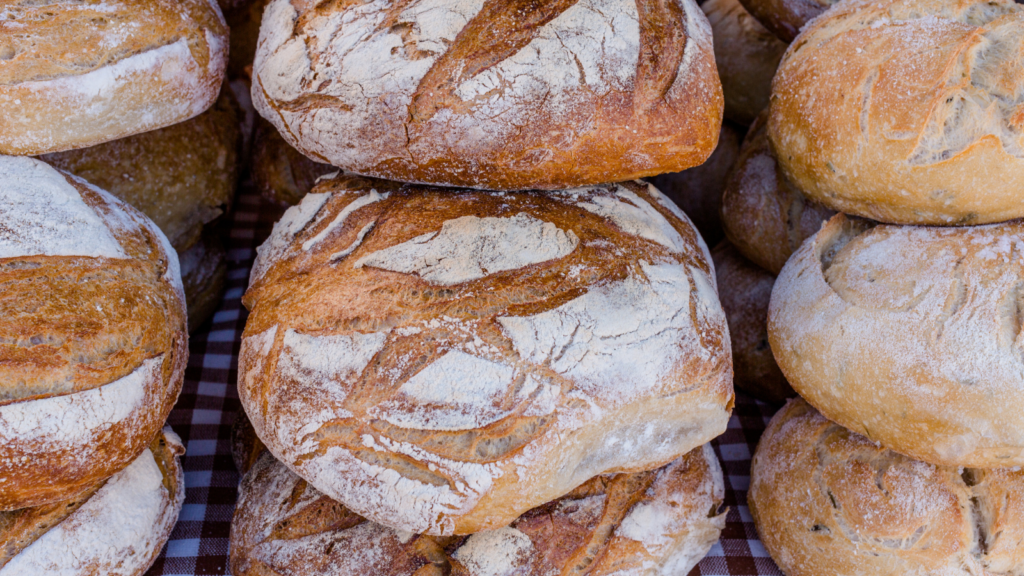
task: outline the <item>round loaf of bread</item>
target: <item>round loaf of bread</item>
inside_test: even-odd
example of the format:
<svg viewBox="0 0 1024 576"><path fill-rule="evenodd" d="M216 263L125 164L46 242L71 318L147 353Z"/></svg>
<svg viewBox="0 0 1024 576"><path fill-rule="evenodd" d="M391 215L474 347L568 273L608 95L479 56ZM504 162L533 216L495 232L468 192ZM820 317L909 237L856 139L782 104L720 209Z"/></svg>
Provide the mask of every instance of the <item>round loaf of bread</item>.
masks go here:
<svg viewBox="0 0 1024 576"><path fill-rule="evenodd" d="M0 576L31 576L47 574L63 576L142 576L153 563L168 539L179 515L185 497L184 476L178 459L185 451L180 439L170 428L164 428L129 466L112 477L99 482L74 499L51 504L0 513Z"/></svg>
<svg viewBox="0 0 1024 576"><path fill-rule="evenodd" d="M765 28L773 33L781 40L786 43L792 42L797 36L803 26L826 10L839 0L740 0L746 10L760 22Z"/></svg>
<svg viewBox="0 0 1024 576"><path fill-rule="evenodd" d="M953 466L994 467L1024 465L1024 333L1024 223L1019 221L982 227L958 228L875 226L837 215L795 253L776 281L771 300L768 330L774 356L795 390L830 419L893 450L930 463Z"/></svg>
<svg viewBox="0 0 1024 576"><path fill-rule="evenodd" d="M727 241L723 241L712 250L720 301L728 322L733 358L734 387L764 402L778 403L796 395L778 367L769 344L767 332L767 316L775 277L747 260Z"/></svg>
<svg viewBox="0 0 1024 576"><path fill-rule="evenodd" d="M806 198L780 171L766 132L767 109L752 125L741 147L738 157L726 183L722 199L721 218L726 237L742 255L774 275L778 274L794 251L808 238L819 230L823 222L833 216L835 212Z"/></svg>
<svg viewBox="0 0 1024 576"><path fill-rule="evenodd" d="M1024 51L1024 7L1009 0L937 0L924 3L914 0L845 0L808 25L786 53L774 82L768 132L783 171L808 197L838 211L888 223L945 225L994 223L1024 216L1020 193L1024 183L1024 60L1017 56Z"/></svg>
<svg viewBox="0 0 1024 576"><path fill-rule="evenodd" d="M265 11L254 65L253 100L258 111L278 128L284 138L302 153L350 172L402 181L502 190L555 189L626 180L689 168L702 163L714 149L722 116L722 92L714 61L710 25L693 0L558 0L550 2L486 2L482 0L426 0L413 6L394 0L368 6L353 3L272 0Z"/></svg>
<svg viewBox="0 0 1024 576"><path fill-rule="evenodd" d="M252 180L263 197L280 206L286 207L298 204L313 187L321 176L337 173L337 168L310 159L288 144L268 121L259 118L256 125L253 145L252 162Z"/></svg>
<svg viewBox="0 0 1024 576"><path fill-rule="evenodd" d="M565 496L528 511L505 527L465 536L415 535L368 521L313 488L265 451L242 483L230 534L230 565L234 576L282 576L296 574L372 574L376 576L417 576L449 574L453 576L540 576L560 574L659 576L686 575L707 553L725 526L725 513L721 510L724 493L722 473L711 446L703 445L656 471L595 477Z"/></svg>
<svg viewBox="0 0 1024 576"><path fill-rule="evenodd" d="M227 62L227 28L217 4L208 0L106 0L102 3L61 0L42 2L3 0L0 4L0 106L0 154L32 155L85 147L182 122L204 111L216 100Z"/></svg>
<svg viewBox="0 0 1024 576"><path fill-rule="evenodd" d="M749 508L764 546L786 576L939 576L1011 575L1024 573L1024 551L1019 544L1024 536L1024 472L1008 468L984 470L927 464L890 451L828 420L801 399L794 399L776 414L761 438L752 462Z"/></svg>
<svg viewBox="0 0 1024 576"><path fill-rule="evenodd" d="M724 236L720 216L723 191L727 177L737 157L742 136L742 132L730 122L723 122L716 149L704 164L680 172L664 174L652 177L648 180L687 214L706 243L712 245L717 244Z"/></svg>
<svg viewBox="0 0 1024 576"><path fill-rule="evenodd" d="M66 500L122 469L137 457L160 429L180 391L188 354L184 299L176 254L159 229L135 209L79 178L58 171L43 162L29 158L0 156L0 483L0 510L9 510Z"/></svg>
<svg viewBox="0 0 1024 576"><path fill-rule="evenodd" d="M733 402L731 358L726 321L718 301L713 270L706 247L684 214L652 186L635 182L546 193L449 190L341 176L323 182L286 214L259 252L243 302L251 311L243 336L239 362L239 396L260 438L278 458L321 491L375 522L419 533L462 534L504 527L525 511L563 495L598 474L656 469L724 432Z"/></svg>
<svg viewBox="0 0 1024 576"><path fill-rule="evenodd" d="M787 45L768 30L743 7L739 0L708 0L700 6L708 19L712 29L715 58L724 96L724 114L726 118L745 126L749 125L769 103L773 77Z"/></svg>

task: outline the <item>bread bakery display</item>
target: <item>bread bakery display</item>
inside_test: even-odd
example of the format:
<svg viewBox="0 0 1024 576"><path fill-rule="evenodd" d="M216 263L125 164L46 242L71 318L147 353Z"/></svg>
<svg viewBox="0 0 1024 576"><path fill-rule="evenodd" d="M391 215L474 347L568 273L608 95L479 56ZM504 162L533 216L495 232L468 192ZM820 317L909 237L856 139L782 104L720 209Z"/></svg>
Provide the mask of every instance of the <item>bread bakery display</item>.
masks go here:
<svg viewBox="0 0 1024 576"><path fill-rule="evenodd" d="M702 163L714 149L722 116L722 97L707 19L692 0L589 0L536 3L466 0L408 5L390 0L370 10L355 4L271 0L264 14L253 74L253 100L259 113L272 122L290 144L310 157L354 173L402 181L501 190L562 188L619 181L686 169Z"/></svg>
<svg viewBox="0 0 1024 576"><path fill-rule="evenodd" d="M320 177L337 173L338 169L328 164L317 162L307 157L290 145L285 140L269 122L260 118L256 125L252 157L252 178L261 195L275 204L286 207L298 204L313 187Z"/></svg>
<svg viewBox="0 0 1024 576"><path fill-rule="evenodd" d="M808 238L819 230L823 223L836 213L809 199L779 171L777 160L766 133L767 109L751 126L742 144L738 157L726 182L721 202L721 220L726 238L745 257L774 275L778 274L793 252Z"/></svg>
<svg viewBox="0 0 1024 576"><path fill-rule="evenodd" d="M651 185L630 182L555 192L499 192L441 189L340 175L324 181L283 217L259 252L243 302L250 311L239 357L239 395L260 437L278 458L324 493L371 520L405 530L435 534L463 534L505 526L524 511L561 496L596 475L656 469L724 431L734 397L728 335L707 250L685 215Z"/></svg>
<svg viewBox="0 0 1024 576"><path fill-rule="evenodd" d="M749 125L769 103L772 79L788 44L781 41L746 10L739 0L708 0L700 6L711 24L716 65L721 80L724 99L724 115L728 119L744 126Z"/></svg>
<svg viewBox="0 0 1024 576"><path fill-rule="evenodd" d="M178 459L185 450L180 439L170 428L164 428L124 470L89 487L84 493L65 501L0 513L0 576L30 576L56 573L62 576L142 576L152 564L168 539L181 509L184 498L184 475Z"/></svg>
<svg viewBox="0 0 1024 576"><path fill-rule="evenodd" d="M200 114L216 100L227 62L227 28L217 5L207 0L106 0L100 3L59 0L36 2L1 0L0 9L0 97L0 154L32 155L85 147L178 123Z"/></svg>
<svg viewBox="0 0 1024 576"><path fill-rule="evenodd" d="M130 464L143 450L163 424L181 388L187 352L184 299L176 254L160 230L139 212L96 187L33 158L0 156L0 319L0 392L0 511L41 505L71 498Z"/></svg>
<svg viewBox="0 0 1024 576"><path fill-rule="evenodd" d="M1024 472L1014 468L982 469L932 465L895 453L826 419L803 400L793 400L775 415L762 437L753 459L748 506L765 547L786 576L862 576L1017 574L1024 568L1024 558L1019 545L1024 529Z"/></svg>
<svg viewBox="0 0 1024 576"><path fill-rule="evenodd" d="M764 402L777 403L796 395L778 367L768 340L767 327L767 317L775 276L747 260L727 241L723 241L711 251L715 268L720 302L727 319L733 357L734 387Z"/></svg>
<svg viewBox="0 0 1024 576"><path fill-rule="evenodd" d="M681 172L662 174L648 179L689 217L707 245L716 245L724 236L720 213L725 182L738 156L740 143L744 137L741 128L729 122L723 122L717 145L714 151L705 163Z"/></svg>
<svg viewBox="0 0 1024 576"><path fill-rule="evenodd" d="M740 0L745 9L759 21L764 27L772 32L783 42L790 43L796 38L803 26L838 2L838 0Z"/></svg>
<svg viewBox="0 0 1024 576"><path fill-rule="evenodd" d="M806 26L783 58L774 81L768 132L784 174L810 198L834 210L889 223L929 225L982 224L1024 217L1019 191L1024 187L1024 166L1020 86L1024 73L1024 63L1018 56L1024 42L1024 7L1007 0L932 0L850 0L839 3Z"/></svg>

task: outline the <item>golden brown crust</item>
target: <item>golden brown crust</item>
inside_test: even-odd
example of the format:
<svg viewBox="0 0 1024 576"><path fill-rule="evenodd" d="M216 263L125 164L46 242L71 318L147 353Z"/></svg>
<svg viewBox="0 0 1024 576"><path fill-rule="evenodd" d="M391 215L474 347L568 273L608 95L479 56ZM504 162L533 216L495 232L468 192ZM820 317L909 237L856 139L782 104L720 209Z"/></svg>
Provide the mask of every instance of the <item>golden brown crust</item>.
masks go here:
<svg viewBox="0 0 1024 576"><path fill-rule="evenodd" d="M934 466L899 455L827 420L802 399L792 400L775 416L762 437L753 459L749 497L750 510L765 547L787 576L851 575L892 576L916 574L959 576L986 574L994 576L1020 574L1024 567L1017 545L1024 525L1019 495L1024 487L1024 473L1008 469L978 470Z"/></svg>
<svg viewBox="0 0 1024 576"><path fill-rule="evenodd" d="M313 187L319 178L339 171L335 167L312 160L302 154L284 140L271 123L261 118L257 118L252 155L252 178L262 196L280 206L291 206L299 203L302 199Z"/></svg>
<svg viewBox="0 0 1024 576"><path fill-rule="evenodd" d="M717 244L724 236L720 215L723 191L727 177L737 158L743 132L730 122L723 122L717 146L712 154L704 164L676 173L663 174L647 179L652 183L682 209L693 222L707 245L712 246Z"/></svg>
<svg viewBox="0 0 1024 576"><path fill-rule="evenodd" d="M218 8L207 0L110 0L100 5L61 0L44 4L22 0L2 0L0 7L7 16L0 24L0 107L6 111L0 119L0 153L24 155L45 153L93 145L181 122L205 110L215 100L226 65L227 29ZM68 50L68 38L75 38L75 50Z"/></svg>
<svg viewBox="0 0 1024 576"><path fill-rule="evenodd" d="M706 249L686 217L652 186L634 182L553 193L509 193L440 189L339 175L323 182L285 215L261 250L243 301L250 309L240 359L239 395L260 437L276 455L329 495L376 521L421 532L464 533L501 526L531 507L559 495L599 473L645 470L662 465L720 432L733 399L725 319L718 305ZM661 438L640 456L609 437L635 434ZM427 493L413 505L406 502L417 490ZM641 350L659 360L640 363Z"/></svg>
<svg viewBox="0 0 1024 576"><path fill-rule="evenodd" d="M808 197L838 211L888 223L942 225L979 224L1004 221L1024 216L1018 192L1024 187L1024 148L1021 80L1024 76L1024 62L1016 57L1024 48L1024 7L1007 0L939 0L923 3L912 0L852 0L840 3L807 26L785 55L774 82L768 132L783 171Z"/></svg>
<svg viewBox="0 0 1024 576"><path fill-rule="evenodd" d="M712 250L721 303L729 325L734 371L734 386L762 401L776 403L796 395L778 367L769 344L767 329L768 310L775 277L761 268L748 261L733 248L726 240Z"/></svg>
<svg viewBox="0 0 1024 576"><path fill-rule="evenodd" d="M284 574L353 573L369 570L378 576L470 575L482 573L483 563L495 573L534 576L560 574L600 576L614 574L684 574L705 554L724 525L722 474L710 448L698 448L658 471L596 477L563 497L526 512L507 527L470 536L445 537L404 534L369 522L309 486L265 452L243 480L230 536L230 565L235 576L275 576Z"/></svg>
<svg viewBox="0 0 1024 576"><path fill-rule="evenodd" d="M739 0L709 0L700 6L710 22L713 33L715 58L724 96L724 113L726 118L747 127L769 104L772 79L787 46L746 11Z"/></svg>
<svg viewBox="0 0 1024 576"><path fill-rule="evenodd" d="M836 213L806 198L780 171L766 133L767 109L753 122L743 142L738 157L726 183L722 201L722 223L726 236L736 249L751 261L773 274L777 275L793 252L808 238L819 230L823 222Z"/></svg>
<svg viewBox="0 0 1024 576"><path fill-rule="evenodd" d="M782 41L786 43L792 42L797 36L803 26L837 2L839 0L739 0L749 13L755 17L764 27L772 32Z"/></svg>
<svg viewBox="0 0 1024 576"><path fill-rule="evenodd" d="M692 0L594 0L533 3L520 0L467 0L418 6L410 11L398 0L368 11L357 11L352 3L275 0L267 7L254 69L253 100L260 113L274 123L288 142L309 156L357 173L404 181L505 190L534 188L551 189L625 180L685 169L702 163L713 150L722 116L722 99L707 22ZM329 39L347 45L345 52L317 50ZM349 15L341 27L334 25L341 13ZM445 16L423 16L439 9ZM591 49L599 37L603 50Z"/></svg>

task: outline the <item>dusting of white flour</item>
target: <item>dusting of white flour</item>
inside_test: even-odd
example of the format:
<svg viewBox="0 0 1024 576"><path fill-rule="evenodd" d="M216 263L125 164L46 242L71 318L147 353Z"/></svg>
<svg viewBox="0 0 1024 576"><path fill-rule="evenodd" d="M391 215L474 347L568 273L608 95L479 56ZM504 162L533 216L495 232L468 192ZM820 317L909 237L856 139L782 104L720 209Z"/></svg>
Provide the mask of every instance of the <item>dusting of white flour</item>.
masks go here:
<svg viewBox="0 0 1024 576"><path fill-rule="evenodd" d="M534 549L533 543L527 535L511 526L495 530L480 532L471 536L454 554L454 558L464 565L473 576L510 576L516 573L516 567L529 566Z"/></svg>

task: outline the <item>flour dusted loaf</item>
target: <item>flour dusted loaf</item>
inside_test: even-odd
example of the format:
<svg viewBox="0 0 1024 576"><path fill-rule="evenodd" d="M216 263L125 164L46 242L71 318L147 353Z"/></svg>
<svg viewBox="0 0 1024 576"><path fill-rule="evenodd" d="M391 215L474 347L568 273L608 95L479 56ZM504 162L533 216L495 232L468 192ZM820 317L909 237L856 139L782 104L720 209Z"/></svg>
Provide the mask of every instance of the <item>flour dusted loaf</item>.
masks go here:
<svg viewBox="0 0 1024 576"><path fill-rule="evenodd" d="M875 226L837 215L795 253L777 280L772 295L768 324L770 343L780 367L795 390L827 417L895 451L935 464L978 467L1019 466L1024 464L1024 335L1021 330L1024 319L1024 222L965 228Z"/></svg>
<svg viewBox="0 0 1024 576"><path fill-rule="evenodd" d="M790 43L795 39L804 25L838 2L838 0L739 0L748 12L761 22L764 27L769 30L785 43Z"/></svg>
<svg viewBox="0 0 1024 576"><path fill-rule="evenodd" d="M403 181L501 190L552 189L625 180L680 170L702 163L714 149L722 114L722 93L714 62L710 25L693 0L563 0L530 3L517 0L427 0L412 4L395 0L361 3L272 0L265 11L254 65L253 100L259 112L279 129L286 140L307 156L355 173Z"/></svg>
<svg viewBox="0 0 1024 576"><path fill-rule="evenodd" d="M713 32L714 50L717 69L721 80L724 98L724 114L726 118L745 126L749 125L769 103L772 81L779 62L787 46L748 12L738 0L708 0L700 6L708 19Z"/></svg>
<svg viewBox="0 0 1024 576"><path fill-rule="evenodd" d="M767 334L767 319L770 300L775 279L773 275L747 260L727 241L723 241L712 250L720 301L728 322L734 369L734 387L763 401L777 403L795 395L779 368L772 353Z"/></svg>
<svg viewBox="0 0 1024 576"><path fill-rule="evenodd" d="M743 142L738 157L726 183L722 199L721 218L725 234L734 247L748 259L776 276L793 252L808 238L819 230L823 223L836 213L809 199L780 172L776 158L766 133L767 109L751 126Z"/></svg>
<svg viewBox="0 0 1024 576"><path fill-rule="evenodd" d="M729 340L707 249L683 213L650 185L633 182L555 192L494 192L441 189L341 176L324 181L283 217L259 252L243 302L251 311L243 336L239 362L239 396L260 438L278 458L320 490L370 520L405 530L435 534L461 534L504 527L526 510L563 495L598 474L656 469L722 433L733 402Z"/></svg>
<svg viewBox="0 0 1024 576"><path fill-rule="evenodd" d="M686 575L717 541L726 517L721 509L724 492L721 468L710 446L703 445L656 471L595 477L565 496L528 511L505 527L466 536L415 535L367 521L315 489L265 451L240 486L240 498L231 527L230 562L234 576L281 576L293 574L372 574L376 576L412 576L439 575L464 576L578 574L601 575L672 576Z"/></svg>
<svg viewBox="0 0 1024 576"><path fill-rule="evenodd" d="M49 574L64 576L142 576L158 556L179 516L185 493L184 480L179 458L185 451L180 439L170 428L164 428L129 466L112 477L97 483L75 498L51 504L0 513L0 576L31 576Z"/></svg>
<svg viewBox="0 0 1024 576"><path fill-rule="evenodd" d="M0 154L31 155L85 147L178 123L201 113L216 100L227 62L227 28L217 5L207 0L109 0L86 3L74 0L0 0L0 111Z"/></svg>
<svg viewBox="0 0 1024 576"><path fill-rule="evenodd" d="M187 355L185 308L177 256L159 229L133 208L84 181L31 158L0 156L0 511L66 500L125 467L137 457L160 429L180 391Z"/></svg>
<svg viewBox="0 0 1024 576"><path fill-rule="evenodd" d="M987 470L934 465L916 461L886 449L828 420L801 399L794 399L775 415L760 441L752 463L749 506L763 544L786 576L937 576L1012 575L1024 572L1024 550L1019 546L1024 534L1024 472L1008 468Z"/></svg>
<svg viewBox="0 0 1024 576"><path fill-rule="evenodd" d="M775 77L768 131L784 173L810 198L832 209L888 223L948 225L998 222L1024 216L1020 193L1024 183L1024 61L1017 56L1024 50L1024 7L1007 0L850 0L839 3L807 27L787 52Z"/></svg>

